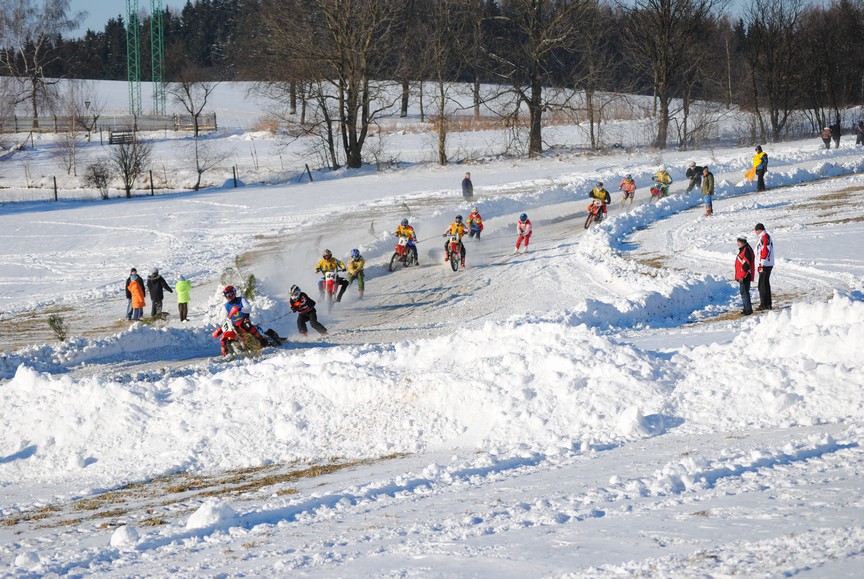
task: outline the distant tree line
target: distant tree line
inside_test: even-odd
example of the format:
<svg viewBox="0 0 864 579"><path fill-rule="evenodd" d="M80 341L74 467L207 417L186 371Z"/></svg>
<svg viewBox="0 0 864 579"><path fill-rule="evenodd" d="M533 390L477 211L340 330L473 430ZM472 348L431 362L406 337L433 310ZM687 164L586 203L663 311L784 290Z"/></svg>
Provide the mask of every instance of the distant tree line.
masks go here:
<svg viewBox="0 0 864 579"><path fill-rule="evenodd" d="M727 16L725 0L345 0L200 0L163 13L166 82L179 82L190 69L202 80L248 80L257 82L263 93L284 102L291 115L303 115L302 126L318 135L333 165L360 166L361 152L376 118L394 109L406 115L411 87L424 80L438 87L426 102L442 142L446 141L448 86L455 81L473 87L473 114L477 116L490 95L481 93L480 85L496 85L516 103L509 116L525 115L529 155L543 151L543 120L556 111L577 111L589 122L594 146L594 127L615 92L651 95L656 123L656 146L663 148L671 138L680 146L691 145L702 121L691 113L694 102L710 101L752 113L755 141L781 140L787 133L794 111L806 111L814 130L840 117L846 108L864 103L864 2L857 0L809 3L804 0L748 0L735 20ZM80 38L69 38L69 26L42 26L15 18L16 5L40 5L38 0L0 0L0 75L26 79L34 109L45 78L126 79L125 17L110 18L102 31L88 31ZM380 87L385 79L401 86L396 102L381 104L394 91ZM142 79L150 75L149 43L142 43ZM141 19L141 38L149 38L150 16ZM67 0L41 0L41 5L63 9ZM447 163L443 149L438 162Z"/></svg>

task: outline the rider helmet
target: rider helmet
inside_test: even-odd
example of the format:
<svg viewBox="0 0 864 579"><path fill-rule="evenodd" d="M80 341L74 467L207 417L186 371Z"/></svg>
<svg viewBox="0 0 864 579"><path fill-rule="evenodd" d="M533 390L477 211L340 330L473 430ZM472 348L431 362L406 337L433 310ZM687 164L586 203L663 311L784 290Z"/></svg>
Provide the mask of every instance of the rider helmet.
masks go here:
<svg viewBox="0 0 864 579"><path fill-rule="evenodd" d="M292 285L290 289L290 295L291 299L298 299L300 296L301 291L299 287L296 285Z"/></svg>
<svg viewBox="0 0 864 579"><path fill-rule="evenodd" d="M401 222L401 226L403 227L407 227L409 225L409 221L407 218L403 218Z"/></svg>
<svg viewBox="0 0 864 579"><path fill-rule="evenodd" d="M455 218L455 222L458 224L462 223L463 219L464 218L460 215L457 215Z"/></svg>
<svg viewBox="0 0 864 579"><path fill-rule="evenodd" d="M660 165L658 169L658 171L663 172L667 171L665 165Z"/></svg>
<svg viewBox="0 0 864 579"><path fill-rule="evenodd" d="M325 249L323 253L323 258L325 259L329 259L332 257L332 253L329 249Z"/></svg>
<svg viewBox="0 0 864 579"><path fill-rule="evenodd" d="M598 188L602 188L603 186L603 182L601 181L597 181L596 185Z"/></svg>
<svg viewBox="0 0 864 579"><path fill-rule="evenodd" d="M477 207L473 207L472 209L472 213L479 213L479 208Z"/></svg>
<svg viewBox="0 0 864 579"><path fill-rule="evenodd" d="M526 213L522 213L519 217L519 220L522 222L526 222L528 218L527 214Z"/></svg>
<svg viewBox="0 0 864 579"><path fill-rule="evenodd" d="M360 257L360 253L358 249L354 248L356 249L352 249L351 253L351 257L354 259L356 259Z"/></svg>
<svg viewBox="0 0 864 579"><path fill-rule="evenodd" d="M625 179L629 179L628 180L632 179L632 175L630 174L626 174L625 177Z"/></svg>
<svg viewBox="0 0 864 579"><path fill-rule="evenodd" d="M236 296L236 291L234 287L234 286L229 285L224 288L223 293L226 299L231 300L235 298Z"/></svg>

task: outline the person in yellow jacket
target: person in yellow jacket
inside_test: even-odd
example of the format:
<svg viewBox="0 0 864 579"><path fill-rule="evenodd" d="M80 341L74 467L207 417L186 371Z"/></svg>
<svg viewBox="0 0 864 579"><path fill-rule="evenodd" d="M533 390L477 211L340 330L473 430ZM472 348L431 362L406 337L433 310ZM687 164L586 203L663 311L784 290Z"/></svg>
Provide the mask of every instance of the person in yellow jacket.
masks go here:
<svg viewBox="0 0 864 579"><path fill-rule="evenodd" d="M408 218L403 218L400 223L395 232L395 237L404 237L408 239L408 248L413 254L415 264L419 265L418 253L416 245L417 242L416 233L413 227L409 223Z"/></svg>
<svg viewBox="0 0 864 579"><path fill-rule="evenodd" d="M314 271L320 273L346 271L346 267L344 263L333 257L332 253L329 249L325 249L322 256L322 260L319 261ZM341 287L340 291L335 302L341 301L342 296L350 283L346 280L337 276L336 280ZM319 292L323 297L324 291L324 279L319 281Z"/></svg>
<svg viewBox="0 0 864 579"><path fill-rule="evenodd" d="M457 215L454 220L442 236L445 237L457 236L459 241L461 260L461 267L465 267L466 250L461 238L466 234L466 228L461 215ZM444 244L445 254L445 262L449 261L449 240Z"/></svg>
<svg viewBox="0 0 864 579"><path fill-rule="evenodd" d="M660 196L664 197L668 196L669 192L669 187L673 181L670 175L664 166L660 166L659 170L653 179L659 186L663 195Z"/></svg>
<svg viewBox="0 0 864 579"><path fill-rule="evenodd" d="M175 285L175 290L177 294L178 308L181 322L184 322L188 321L188 303L190 302L191 282L186 279L184 275L180 275L179 280Z"/></svg>
<svg viewBox="0 0 864 579"><path fill-rule="evenodd" d="M365 274L364 270L365 264L365 260L360 253L358 249L352 249L351 256L347 268L348 275L347 280L350 285L356 278L358 285L358 298L362 299L365 291Z"/></svg>
<svg viewBox="0 0 864 579"><path fill-rule="evenodd" d="M756 152L753 159L753 168L755 171L757 179L757 192L761 192L766 190L764 176L767 170L768 162L768 155L763 151L761 146L756 146L755 151Z"/></svg>

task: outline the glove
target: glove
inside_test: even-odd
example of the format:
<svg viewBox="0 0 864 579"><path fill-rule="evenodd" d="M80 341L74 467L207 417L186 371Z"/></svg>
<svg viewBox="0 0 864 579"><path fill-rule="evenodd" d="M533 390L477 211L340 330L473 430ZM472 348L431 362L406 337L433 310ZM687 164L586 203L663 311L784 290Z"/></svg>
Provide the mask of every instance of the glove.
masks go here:
<svg viewBox="0 0 864 579"><path fill-rule="evenodd" d="M763 270L763 266L760 264L757 269L758 272L761 273L762 273Z"/></svg>
<svg viewBox="0 0 864 579"><path fill-rule="evenodd" d="M322 270L319 266L319 268L317 268L316 267L315 272L322 272Z"/></svg>
<svg viewBox="0 0 864 579"><path fill-rule="evenodd" d="M524 237L524 233L520 233L517 235L521 238Z"/></svg>
<svg viewBox="0 0 864 579"><path fill-rule="evenodd" d="M442 237L446 237L445 238L449 235L447 233L443 234L442 233Z"/></svg>

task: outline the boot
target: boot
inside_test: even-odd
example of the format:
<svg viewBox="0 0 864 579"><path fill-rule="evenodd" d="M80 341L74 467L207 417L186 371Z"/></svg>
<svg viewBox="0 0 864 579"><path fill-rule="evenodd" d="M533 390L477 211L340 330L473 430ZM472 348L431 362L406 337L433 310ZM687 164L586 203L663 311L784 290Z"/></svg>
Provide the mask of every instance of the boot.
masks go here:
<svg viewBox="0 0 864 579"><path fill-rule="evenodd" d="M445 253L445 256L444 261L447 262L449 261L449 253Z"/></svg>
<svg viewBox="0 0 864 579"><path fill-rule="evenodd" d="M364 291L360 290L358 292L358 299L363 299Z"/></svg>

